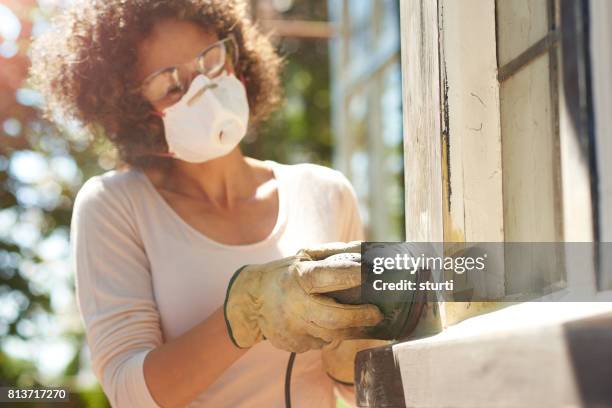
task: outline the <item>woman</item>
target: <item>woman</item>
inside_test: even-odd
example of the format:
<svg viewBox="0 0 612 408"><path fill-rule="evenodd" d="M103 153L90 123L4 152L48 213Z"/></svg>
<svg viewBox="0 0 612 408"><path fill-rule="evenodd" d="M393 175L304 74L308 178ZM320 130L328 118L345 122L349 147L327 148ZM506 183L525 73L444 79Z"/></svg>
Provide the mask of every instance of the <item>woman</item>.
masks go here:
<svg viewBox="0 0 612 408"><path fill-rule="evenodd" d="M297 357L292 387L295 406L328 406L332 403L331 385L321 366L319 348L359 335L361 328L377 324L382 316L374 306L343 306L314 293L343 288L344 280L358 285L358 266L350 262L331 264L319 260L337 252L355 251L355 245L337 245L296 252L300 249L334 241L346 242L363 238L353 187L339 172L314 165L286 165L243 157L238 144L250 126L262 120L279 101L279 59L270 44L246 19L243 3L223 0L139 1L108 0L80 2L55 22L54 29L35 44L32 72L53 113L85 123L91 130L107 135L117 148L126 168L88 179L76 198L71 231L79 308L84 320L95 372L114 407L231 406L282 406L286 351L310 351Z"/></svg>

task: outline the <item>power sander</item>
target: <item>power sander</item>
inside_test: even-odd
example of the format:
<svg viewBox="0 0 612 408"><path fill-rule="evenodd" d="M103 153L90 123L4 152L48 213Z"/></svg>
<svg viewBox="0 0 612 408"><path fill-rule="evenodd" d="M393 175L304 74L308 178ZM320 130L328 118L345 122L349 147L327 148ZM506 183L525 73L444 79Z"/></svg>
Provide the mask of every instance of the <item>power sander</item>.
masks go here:
<svg viewBox="0 0 612 408"><path fill-rule="evenodd" d="M416 290L402 292L402 299L379 299L383 296L372 297L374 299L364 299L361 286L354 288L332 292L325 294L344 304L355 304L370 303L376 305L382 313L384 317L381 323L374 327L367 329L366 336L370 338L385 340L407 339L414 331L418 324L428 299L428 292ZM430 279L431 275L430 271L423 270L413 274L409 271L395 271L394 280L405 280L414 282L415 287L419 287L420 282L424 282ZM361 263L361 253L340 253L324 259L331 261L350 261Z"/></svg>
<svg viewBox="0 0 612 408"><path fill-rule="evenodd" d="M362 295L362 286L354 288L326 293L337 301L344 304L357 304L370 303L376 305L383 314L383 321L376 326L367 329L364 337L383 340L397 340L409 338L414 335L423 336L431 335L439 332L441 326L436 307L430 308L435 315L432 321L426 322L423 327L416 330L423 316L428 315L425 311L428 300L428 292L416 290L407 292L405 296L400 299L382 299L366 300ZM297 354L291 352L288 363L285 378L285 408L291 408L291 398L290 393L292 368ZM414 274L407 271L395 275L395 280L405 279L415 283L417 288L419 283L429 280L431 276L430 271L420 271ZM325 258L325 260L334 261L352 261L361 264L361 253L341 253Z"/></svg>

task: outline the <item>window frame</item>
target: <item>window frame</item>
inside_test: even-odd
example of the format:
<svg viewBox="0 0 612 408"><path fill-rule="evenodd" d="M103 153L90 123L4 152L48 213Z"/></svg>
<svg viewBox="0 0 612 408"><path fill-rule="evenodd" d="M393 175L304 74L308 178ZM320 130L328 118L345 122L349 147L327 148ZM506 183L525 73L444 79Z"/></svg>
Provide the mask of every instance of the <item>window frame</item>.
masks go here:
<svg viewBox="0 0 612 408"><path fill-rule="evenodd" d="M582 41L580 33L559 31L555 9L549 8L548 21L553 21L547 34L509 62L498 68L496 47L495 2L464 1L459 7L453 0L439 0L430 4L402 3L402 39L402 43L406 204L406 229L408 241L425 242L443 242L450 247L453 242L503 242L503 213L500 111L500 83L518 72L536 58L547 52L554 61L559 48L583 51L576 43ZM597 240L596 229L597 216L593 218L592 157L584 157L584 135L589 132L575 123L572 104L567 102L566 91L568 78L564 77L551 92L551 98L558 98L558 126L560 157L558 170L561 183L563 237L565 242L592 242ZM591 296L596 301L612 299L612 290L601 291L597 281L599 275L597 254L593 253L587 260L566 254L567 287L579 289L581 296ZM500 305L492 303L475 308L473 304L452 303L443 306L447 326L469 317L498 309ZM558 0L554 4L565 9L563 17L566 21L585 18L569 8L572 1ZM586 57L565 52L561 61L552 64L553 72L568 64L571 58ZM539 300L571 300L573 295L557 291ZM473 152L483 148L492 153L489 160L473 160ZM487 137L474 140L465 137L466 131L478 132L487 129ZM486 175L476 190L464 182L465 177L475 180L480 174ZM580 111L579 118L590 114ZM580 109L588 109L583 102ZM453 179L453 173L462 175ZM445 35L447 29L453 36Z"/></svg>
<svg viewBox="0 0 612 408"><path fill-rule="evenodd" d="M599 291L597 283L597 253L566 258L567 283L571 288L582 287L596 302L562 302L570 299L562 292L554 293L540 302L524 302L495 311L471 306L473 316L465 309L450 310L444 306L441 310L447 327L437 335L364 351L357 354L356 383L359 406L379 406L393 398L392 405L401 397L406 406L453 406L476 407L536 405L559 406L593 404L610 397L608 361L612 356L609 346L611 340L612 304L612 290ZM454 0L401 1L406 205L406 240L417 242L448 242L458 239L468 242L489 241L504 234L477 220L466 229L455 230L447 226L466 225L460 216L493 207L501 218L499 193L487 203L466 201L470 207L460 206L449 211L448 194L466 194L449 177L446 160L460 160L462 155L450 156L447 151L464 152L471 144L454 146L448 124L468 126L474 123L492 128L494 136L499 119L493 110L476 109L475 105L496 106L495 91L499 92L495 54L495 32L487 21L477 18L478 12L494 16L494 0L461 0L461 9L469 16L464 25L476 39L489 38L488 46L478 54L480 60L460 64L461 56L445 47L444 27L454 23L443 8ZM592 190L592 157L585 157L584 130L576 126L566 102L566 86L559 86L559 125L563 210L563 235L566 242L593 242L598 236L595 231L612 235L612 223L597 225L594 200L604 203L602 195L609 194L610 180L599 180L597 195ZM596 97L594 110L599 133L595 132L594 143L600 143L610 125L611 94L612 57L609 53L596 60L594 86L604 89ZM591 42L582 44L598 50L608 44L612 5L606 1L610 9L597 11L609 18L591 26ZM495 178L496 160L479 164L493 180L484 187L490 191L498 191L502 180ZM596 162L600 169L612 164L612 142L597 150L608 163ZM477 98L471 94L477 81L491 87L487 98L475 91ZM568 68L567 51L560 68ZM457 106L466 113L452 117ZM572 45L556 41L556 47ZM573 12L570 18L585 18ZM589 76L588 67L580 75Z"/></svg>

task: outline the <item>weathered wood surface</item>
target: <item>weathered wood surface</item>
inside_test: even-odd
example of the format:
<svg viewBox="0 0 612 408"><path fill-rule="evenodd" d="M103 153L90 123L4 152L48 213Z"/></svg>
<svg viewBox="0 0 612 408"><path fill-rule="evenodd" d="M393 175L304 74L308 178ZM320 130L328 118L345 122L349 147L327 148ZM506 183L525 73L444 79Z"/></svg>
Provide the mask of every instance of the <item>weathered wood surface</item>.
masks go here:
<svg viewBox="0 0 612 408"><path fill-rule="evenodd" d="M401 408L405 406L402 382L398 365L393 355L393 350L391 345L361 351L357 354L356 359L355 384L356 388L357 406L361 407L376 408Z"/></svg>
<svg viewBox="0 0 612 408"><path fill-rule="evenodd" d="M504 240L504 227L502 181L502 148L499 97L499 84L497 80L497 60L495 16L495 1L467 0L459 2L452 0L439 0L440 59L442 82L442 153L444 238L447 254L457 249L448 243L459 242L500 242ZM505 295L504 257L500 246L499 253L489 259L498 261L499 265L490 265L490 269L499 273L486 275L486 280L468 282L466 277L454 276L457 284L473 290L474 296L488 299L501 298ZM497 307L492 303L479 304L453 302L444 304L444 325L450 325L476 314L480 314Z"/></svg>
<svg viewBox="0 0 612 408"><path fill-rule="evenodd" d="M499 95L497 71L495 16L495 1L465 0L459 2L452 0L439 0L439 13L441 62L443 82L442 100L445 111L443 117L443 138L444 148L443 169L445 189L445 216L444 234L446 242L462 241L471 242L503 242L502 164Z"/></svg>
<svg viewBox="0 0 612 408"><path fill-rule="evenodd" d="M442 213L442 197L440 103L440 79L438 45L437 1L427 0L400 1L403 102L404 114L403 123L404 129L405 196L406 200L406 240L420 242L441 242L443 238Z"/></svg>
<svg viewBox="0 0 612 408"><path fill-rule="evenodd" d="M586 305L576 303L556 304L535 303L521 305L465 321L435 337L394 345L394 352L401 371L406 407L421 407L492 408L501 407L612 407L612 390L610 386L612 353L612 315L609 311L599 317L568 319L560 319L560 314L571 314L572 310ZM605 306L601 303L594 306Z"/></svg>

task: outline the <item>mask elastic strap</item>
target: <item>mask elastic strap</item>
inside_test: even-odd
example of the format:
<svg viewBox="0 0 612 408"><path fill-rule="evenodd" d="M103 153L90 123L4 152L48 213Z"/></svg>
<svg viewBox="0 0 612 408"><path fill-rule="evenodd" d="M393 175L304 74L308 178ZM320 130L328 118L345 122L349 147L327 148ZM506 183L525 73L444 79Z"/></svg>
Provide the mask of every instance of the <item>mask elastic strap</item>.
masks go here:
<svg viewBox="0 0 612 408"><path fill-rule="evenodd" d="M142 152L137 155L137 157L143 157L152 156L168 158L176 158L176 154L169 152Z"/></svg>
<svg viewBox="0 0 612 408"><path fill-rule="evenodd" d="M176 158L174 157L176 157L174 153L168 152L152 152L148 154L150 155L162 157Z"/></svg>
<svg viewBox="0 0 612 408"><path fill-rule="evenodd" d="M165 117L165 113L164 112L160 112L156 110L152 110L151 113L153 115L163 119Z"/></svg>
<svg viewBox="0 0 612 408"><path fill-rule="evenodd" d="M148 151L145 149L146 150L141 150L135 153L139 157L153 156L171 158L176 158L176 156L174 153L170 152L149 151Z"/></svg>

